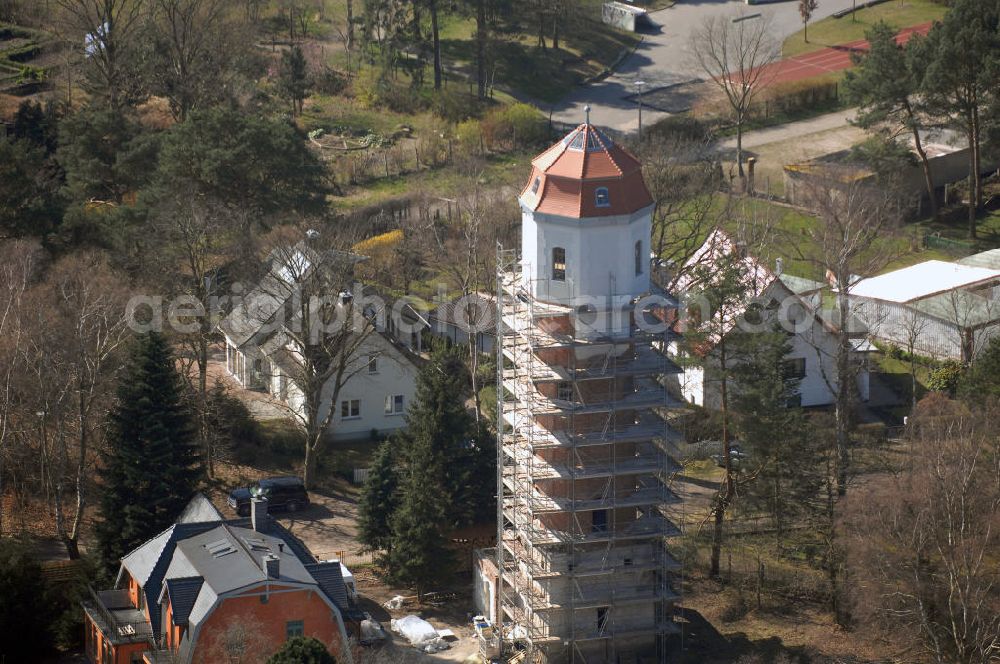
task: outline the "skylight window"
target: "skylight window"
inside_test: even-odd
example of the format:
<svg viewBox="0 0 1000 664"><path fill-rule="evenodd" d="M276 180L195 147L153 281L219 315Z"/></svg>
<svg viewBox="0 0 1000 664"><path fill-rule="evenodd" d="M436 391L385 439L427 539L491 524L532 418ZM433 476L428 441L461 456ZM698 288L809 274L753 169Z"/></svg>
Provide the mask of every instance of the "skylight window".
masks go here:
<svg viewBox="0 0 1000 664"><path fill-rule="evenodd" d="M533 183L531 189L531 191L534 195L538 191L540 184L540 177L536 177Z"/></svg>
<svg viewBox="0 0 1000 664"><path fill-rule="evenodd" d="M235 552L235 548L230 541L224 539L211 542L204 545L207 550L216 558L220 558L231 553Z"/></svg>
<svg viewBox="0 0 1000 664"><path fill-rule="evenodd" d="M255 538L252 537L248 538L244 538L244 542L253 550L260 551L270 551L270 546L267 541L261 538Z"/></svg>

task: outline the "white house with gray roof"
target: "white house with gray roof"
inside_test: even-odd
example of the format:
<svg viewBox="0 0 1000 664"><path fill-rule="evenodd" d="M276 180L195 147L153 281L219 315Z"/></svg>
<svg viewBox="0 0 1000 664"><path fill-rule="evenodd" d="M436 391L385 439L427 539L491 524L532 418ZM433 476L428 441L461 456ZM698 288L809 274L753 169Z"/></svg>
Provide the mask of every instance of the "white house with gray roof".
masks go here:
<svg viewBox="0 0 1000 664"><path fill-rule="evenodd" d="M405 413L415 397L418 366L423 341L421 332L428 327L427 321L411 306L391 301L368 287L361 287L359 293L353 293L346 289L330 296L340 299L339 307L349 302L372 323L347 360L343 381L336 402L332 404L336 378L331 377L322 391L320 420L325 419L331 407L334 411L329 426L331 439L350 440L393 432L405 426ZM308 280L325 261L335 262L338 269L352 265L364 258L340 252L317 253L305 243L272 254L270 269L253 290L240 299L218 327L225 339L227 372L244 388L268 393L294 417L305 418L305 400L302 377L307 375L294 327L299 321L296 297L302 296L299 285Z"/></svg>

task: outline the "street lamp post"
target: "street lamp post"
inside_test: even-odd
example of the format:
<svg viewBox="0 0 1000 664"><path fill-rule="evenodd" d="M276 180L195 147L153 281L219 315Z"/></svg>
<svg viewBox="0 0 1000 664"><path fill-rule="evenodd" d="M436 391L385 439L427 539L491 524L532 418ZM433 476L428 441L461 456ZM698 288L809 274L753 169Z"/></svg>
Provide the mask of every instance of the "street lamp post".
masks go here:
<svg viewBox="0 0 1000 664"><path fill-rule="evenodd" d="M642 99L643 89L646 81L638 80L635 82L638 92L638 133L640 144L642 140Z"/></svg>

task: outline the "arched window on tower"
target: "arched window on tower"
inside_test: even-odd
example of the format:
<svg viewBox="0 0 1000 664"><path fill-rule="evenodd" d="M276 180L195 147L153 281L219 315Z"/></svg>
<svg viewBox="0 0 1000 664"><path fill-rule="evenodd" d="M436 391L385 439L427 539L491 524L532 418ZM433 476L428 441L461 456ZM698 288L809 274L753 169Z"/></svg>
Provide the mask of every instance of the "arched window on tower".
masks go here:
<svg viewBox="0 0 1000 664"><path fill-rule="evenodd" d="M556 247L552 251L552 280L557 281L565 281L566 277L566 253L564 248Z"/></svg>
<svg viewBox="0 0 1000 664"><path fill-rule="evenodd" d="M598 187L595 191L595 205L598 207L610 207L610 202L609 193L607 187Z"/></svg>
<svg viewBox="0 0 1000 664"><path fill-rule="evenodd" d="M641 275L644 270L643 266L644 262L643 249L643 242L640 240L635 243L634 253L635 269L635 275Z"/></svg>

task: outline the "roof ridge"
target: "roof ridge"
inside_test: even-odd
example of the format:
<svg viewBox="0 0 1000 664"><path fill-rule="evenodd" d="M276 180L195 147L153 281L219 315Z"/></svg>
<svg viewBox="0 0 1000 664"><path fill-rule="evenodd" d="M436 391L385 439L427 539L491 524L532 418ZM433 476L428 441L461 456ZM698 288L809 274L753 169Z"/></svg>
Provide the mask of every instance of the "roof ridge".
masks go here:
<svg viewBox="0 0 1000 664"><path fill-rule="evenodd" d="M222 525L228 535L234 539L239 547L245 554L256 568L260 570L266 581L267 578L267 573L265 571L254 557L247 545L243 540L243 539L235 534L227 523L223 522Z"/></svg>
<svg viewBox="0 0 1000 664"><path fill-rule="evenodd" d="M588 125L597 139L596 140L604 154L606 154L608 158L618 173L620 178L624 176L624 171L613 153L613 148L623 149L618 144L609 138L594 125Z"/></svg>

